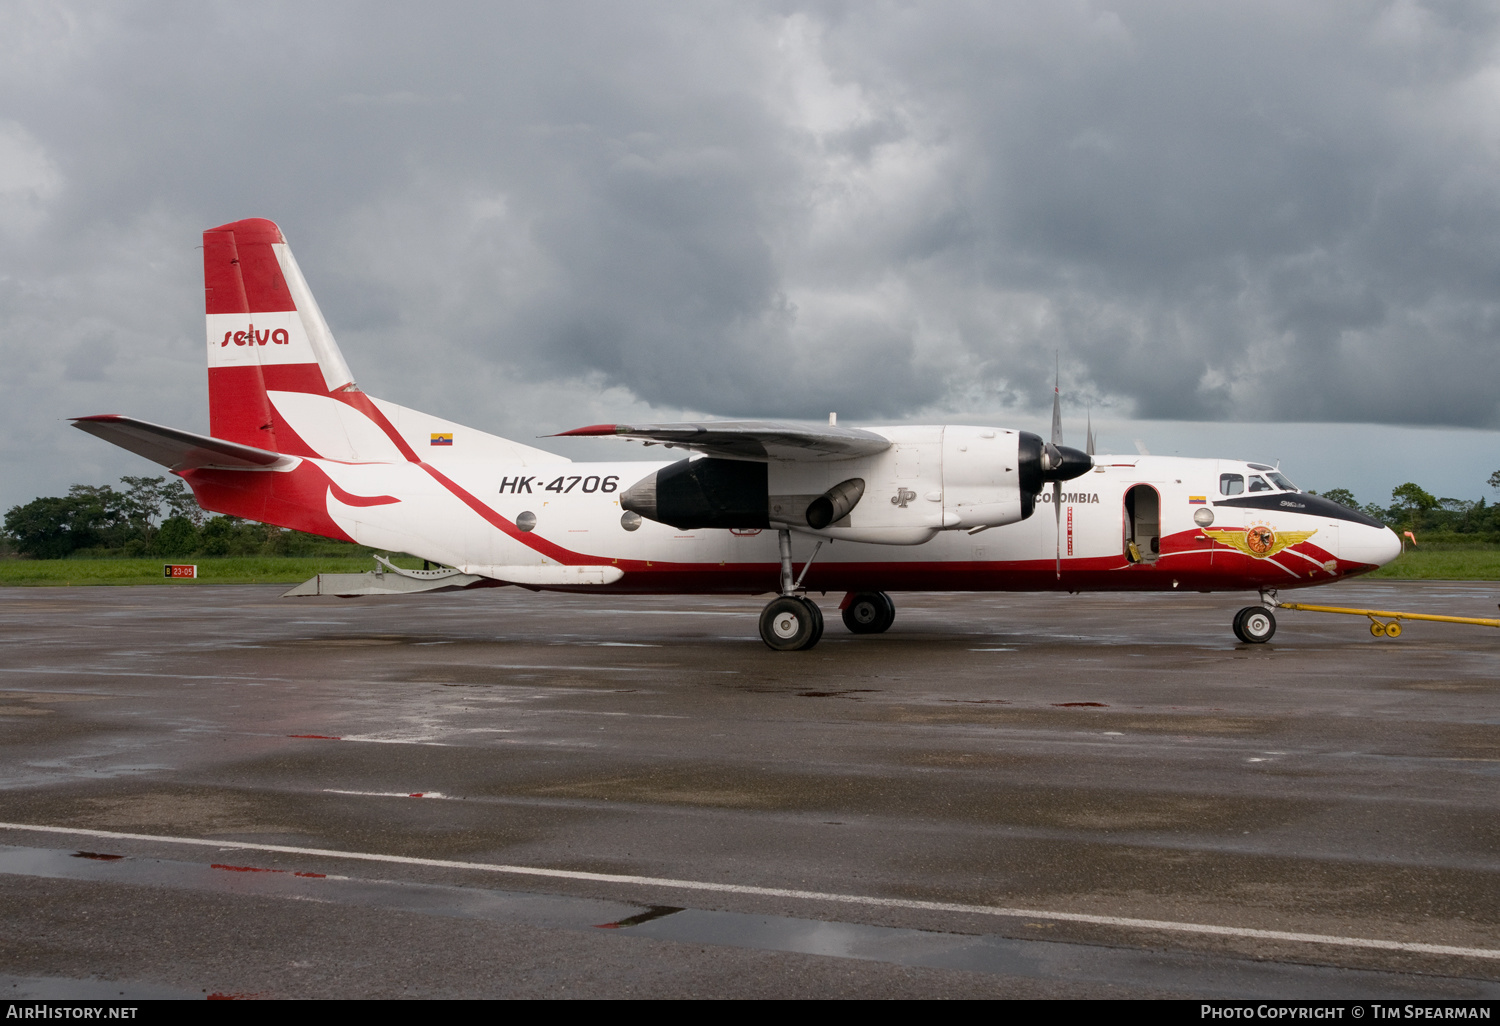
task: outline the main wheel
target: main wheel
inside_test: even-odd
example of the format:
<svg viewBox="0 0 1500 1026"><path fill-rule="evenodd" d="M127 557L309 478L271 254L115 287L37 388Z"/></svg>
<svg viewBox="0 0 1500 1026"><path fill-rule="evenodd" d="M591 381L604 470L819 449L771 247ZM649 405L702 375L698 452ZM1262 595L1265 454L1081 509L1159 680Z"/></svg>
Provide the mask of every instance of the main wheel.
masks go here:
<svg viewBox="0 0 1500 1026"><path fill-rule="evenodd" d="M820 611L816 605L802 598L791 596L782 596L770 602L763 610L759 623L761 637L768 647L780 651L790 651L810 648L816 644L822 633L823 619Z"/></svg>
<svg viewBox="0 0 1500 1026"><path fill-rule="evenodd" d="M1246 636L1243 630L1243 622L1246 615L1254 609L1259 607L1246 607L1238 611L1233 618L1232 623L1232 630L1238 640L1243 643L1249 643L1249 639Z"/></svg>
<svg viewBox="0 0 1500 1026"><path fill-rule="evenodd" d="M1275 634L1276 626L1274 617L1270 610L1259 606L1243 608L1235 619L1236 633L1245 643L1260 644L1267 642Z"/></svg>
<svg viewBox="0 0 1500 1026"><path fill-rule="evenodd" d="M895 609L892 600L884 593L856 593L842 611L842 618L847 628L854 634L869 634L885 632L894 621Z"/></svg>

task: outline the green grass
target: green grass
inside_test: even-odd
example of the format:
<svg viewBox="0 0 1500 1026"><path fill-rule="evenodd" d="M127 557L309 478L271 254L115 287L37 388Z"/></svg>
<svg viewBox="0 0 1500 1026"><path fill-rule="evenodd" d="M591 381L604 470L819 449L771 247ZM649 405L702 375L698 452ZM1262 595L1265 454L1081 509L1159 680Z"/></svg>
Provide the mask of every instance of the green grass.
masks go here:
<svg viewBox="0 0 1500 1026"><path fill-rule="evenodd" d="M163 577L163 567L168 559L70 559L48 560L0 559L0 586L58 586L150 584L189 587L199 584L297 584L319 573L355 573L375 569L374 560L366 554L343 556L293 557L256 556L183 558L169 562L194 563L198 568L199 578L170 580ZM392 561L406 568L420 568L422 561L400 555Z"/></svg>
<svg viewBox="0 0 1500 1026"><path fill-rule="evenodd" d="M1361 579L1427 580L1500 580L1500 546L1483 545L1435 544L1414 549L1409 546L1404 554L1385 566Z"/></svg>

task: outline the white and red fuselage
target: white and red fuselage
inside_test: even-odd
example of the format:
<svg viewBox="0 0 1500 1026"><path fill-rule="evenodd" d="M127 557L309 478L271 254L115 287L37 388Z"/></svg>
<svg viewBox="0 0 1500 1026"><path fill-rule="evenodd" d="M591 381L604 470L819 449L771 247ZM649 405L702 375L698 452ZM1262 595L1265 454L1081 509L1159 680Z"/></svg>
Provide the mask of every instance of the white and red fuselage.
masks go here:
<svg viewBox="0 0 1500 1026"><path fill-rule="evenodd" d="M802 585L812 593L917 590L1257 590L1318 585L1374 569L1400 552L1394 533L1364 515L1292 488L1269 467L1228 460L1106 455L1055 488L1025 480L1023 432L980 426L901 426L854 429L865 449L849 453L782 450L764 459L765 506L737 527L677 526L630 512L657 508L624 499L681 462L578 462L377 399L359 391L276 225L254 218L204 232L211 430L206 438L116 417L81 418L78 425L174 467L208 510L417 556L499 584L630 593L766 593L779 589L778 529L791 531L798 563L826 540ZM808 501L850 480L861 484L853 508L820 530L809 526ZM153 429L162 434L157 449L138 439Z"/></svg>

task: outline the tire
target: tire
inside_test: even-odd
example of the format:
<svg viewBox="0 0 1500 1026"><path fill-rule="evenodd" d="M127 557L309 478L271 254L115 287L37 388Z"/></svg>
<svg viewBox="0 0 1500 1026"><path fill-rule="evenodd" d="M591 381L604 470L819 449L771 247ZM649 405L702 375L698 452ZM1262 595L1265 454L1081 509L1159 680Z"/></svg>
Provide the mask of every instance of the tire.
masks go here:
<svg viewBox="0 0 1500 1026"><path fill-rule="evenodd" d="M1385 637L1387 630L1386 625L1380 622L1372 622L1370 625L1370 633L1375 637Z"/></svg>
<svg viewBox="0 0 1500 1026"><path fill-rule="evenodd" d="M1246 642L1252 644L1262 644L1270 640L1276 629L1275 617L1270 610L1259 606L1243 609L1239 618L1240 633Z"/></svg>
<svg viewBox="0 0 1500 1026"><path fill-rule="evenodd" d="M1402 626L1397 622L1393 621L1386 624L1385 631L1386 638L1396 638L1400 636L1402 632Z"/></svg>
<svg viewBox="0 0 1500 1026"><path fill-rule="evenodd" d="M766 645L776 651L795 651L812 647L822 635L822 613L815 604L797 597L783 596L773 600L764 608L759 621L760 634Z"/></svg>
<svg viewBox="0 0 1500 1026"><path fill-rule="evenodd" d="M856 634L872 634L881 633L888 629L894 621L895 613L894 604L886 593L856 593L842 612L842 620L849 631Z"/></svg>
<svg viewBox="0 0 1500 1026"><path fill-rule="evenodd" d="M1240 610L1234 615L1232 622L1232 630L1238 640L1242 643L1250 643L1243 630L1243 622L1246 614L1256 607L1247 607Z"/></svg>

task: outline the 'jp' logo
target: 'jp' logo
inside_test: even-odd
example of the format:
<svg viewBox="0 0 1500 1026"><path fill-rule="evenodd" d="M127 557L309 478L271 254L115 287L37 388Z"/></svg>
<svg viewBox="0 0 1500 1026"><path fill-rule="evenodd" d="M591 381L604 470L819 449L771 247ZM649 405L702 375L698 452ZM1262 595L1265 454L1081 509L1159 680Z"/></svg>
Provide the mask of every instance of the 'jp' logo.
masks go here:
<svg viewBox="0 0 1500 1026"><path fill-rule="evenodd" d="M909 502L913 500L917 497L917 493L904 487L898 487L897 494L891 497L891 503L901 508L907 508Z"/></svg>

